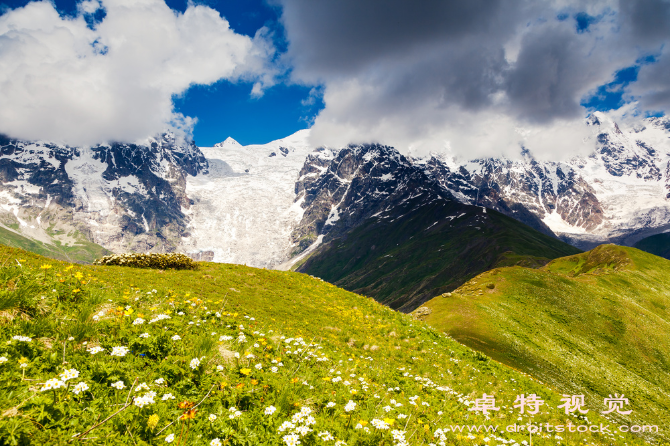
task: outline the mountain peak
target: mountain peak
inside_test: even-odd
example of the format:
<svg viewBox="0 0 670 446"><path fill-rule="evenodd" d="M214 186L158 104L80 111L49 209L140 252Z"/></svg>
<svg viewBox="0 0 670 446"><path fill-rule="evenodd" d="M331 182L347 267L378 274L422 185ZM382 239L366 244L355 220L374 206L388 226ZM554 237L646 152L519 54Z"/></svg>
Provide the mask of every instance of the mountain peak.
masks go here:
<svg viewBox="0 0 670 446"><path fill-rule="evenodd" d="M242 147L242 145L234 139L232 137L228 137L222 142L215 144L214 147L218 147L223 148L223 147L230 148L237 148Z"/></svg>

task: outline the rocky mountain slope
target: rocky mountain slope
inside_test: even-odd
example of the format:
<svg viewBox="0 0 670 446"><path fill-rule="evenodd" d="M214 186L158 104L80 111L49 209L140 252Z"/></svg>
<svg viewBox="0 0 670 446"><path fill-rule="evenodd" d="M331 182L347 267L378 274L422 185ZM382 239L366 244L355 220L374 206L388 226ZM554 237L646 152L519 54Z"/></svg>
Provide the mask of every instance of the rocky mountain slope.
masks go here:
<svg viewBox="0 0 670 446"><path fill-rule="evenodd" d="M391 147L373 144L348 147L336 152L326 150L310 155L296 187L305 210L302 221L294 232L294 242L300 251L309 246L308 254L298 257L297 270L315 275L344 288L368 295L394 308L409 312L435 295L455 289L468 279L512 257L520 261L534 261L543 264L553 258L578 252L575 248L549 236L540 233L517 221L485 208L460 203L408 159Z"/></svg>
<svg viewBox="0 0 670 446"><path fill-rule="evenodd" d="M194 143L181 140L169 132L142 144L109 144L88 148L71 147L42 142L26 142L0 138L0 208L4 211L0 216L0 223L4 228L43 243L73 245L90 240L115 252L131 251L173 251L186 233L187 220L184 211L190 207L190 201L186 194L186 176L207 172L208 164L202 153Z"/></svg>
<svg viewBox="0 0 670 446"><path fill-rule="evenodd" d="M463 163L438 155L417 159L415 163L423 167L425 173L461 202L486 206L513 217L545 233L549 230L576 246L587 248L606 242L630 245L647 236L664 231L670 227L670 118L647 118L624 130L602 113L593 113L586 122L592 131L595 150L587 157L576 157L564 162L536 161L530 152L524 152L519 160L497 159L480 159Z"/></svg>

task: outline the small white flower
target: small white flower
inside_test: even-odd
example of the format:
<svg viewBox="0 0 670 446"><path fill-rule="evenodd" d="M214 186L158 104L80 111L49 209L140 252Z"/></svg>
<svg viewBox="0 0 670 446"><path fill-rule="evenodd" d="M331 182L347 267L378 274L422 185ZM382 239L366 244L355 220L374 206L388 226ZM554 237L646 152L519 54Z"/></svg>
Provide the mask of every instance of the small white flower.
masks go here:
<svg viewBox="0 0 670 446"><path fill-rule="evenodd" d="M112 351L110 355L113 356L124 357L129 351L130 350L126 347L122 346L117 346L112 348Z"/></svg>
<svg viewBox="0 0 670 446"><path fill-rule="evenodd" d="M66 370L59 375L62 381L65 382L70 379L76 378L79 376L79 372L75 369L68 369L70 370Z"/></svg>
<svg viewBox="0 0 670 446"><path fill-rule="evenodd" d="M170 443L172 443L174 441L175 435L172 433L165 437L165 442Z"/></svg>
<svg viewBox="0 0 670 446"><path fill-rule="evenodd" d="M148 338L150 336L149 333L143 333L138 336L141 338Z"/></svg>
<svg viewBox="0 0 670 446"><path fill-rule="evenodd" d="M175 398L171 393L167 393L163 395L161 399L164 401L170 400L171 399L175 399Z"/></svg>
<svg viewBox="0 0 670 446"><path fill-rule="evenodd" d="M140 318L136 318L133 322L132 324L135 325L140 325L144 323L145 321L144 319Z"/></svg>
<svg viewBox="0 0 670 446"><path fill-rule="evenodd" d="M87 390L89 390L89 386L84 382L80 382L71 390L72 392L78 395L78 394Z"/></svg>
<svg viewBox="0 0 670 446"><path fill-rule="evenodd" d="M208 418L210 422L212 422L216 420L217 418L218 417L214 414L210 414Z"/></svg>
<svg viewBox="0 0 670 446"><path fill-rule="evenodd" d="M258 365L257 363L254 367L259 370L261 370L263 366L262 365L260 362Z"/></svg>
<svg viewBox="0 0 670 446"><path fill-rule="evenodd" d="M46 382L42 388L41 391L46 391L48 390L60 388L65 386L65 383L57 378L54 378L47 381Z"/></svg>
<svg viewBox="0 0 670 446"><path fill-rule="evenodd" d="M278 372L278 368L276 367L272 367L271 370L272 373L276 373Z"/></svg>
<svg viewBox="0 0 670 446"><path fill-rule="evenodd" d="M195 370L200 365L200 361L198 358L194 358L190 361L190 365L191 369Z"/></svg>
<svg viewBox="0 0 670 446"><path fill-rule="evenodd" d="M221 365L217 365L216 370L219 371L223 371L224 369L225 368Z"/></svg>
<svg viewBox="0 0 670 446"><path fill-rule="evenodd" d="M22 336L16 335L18 336L13 336L12 339L15 340L23 342L31 342L32 340L32 338L24 336Z"/></svg>
<svg viewBox="0 0 670 446"><path fill-rule="evenodd" d="M264 413L266 414L264 415L271 415L275 413L276 409L274 406L270 406L266 408Z"/></svg>
<svg viewBox="0 0 670 446"><path fill-rule="evenodd" d="M327 403L326 407L329 408L335 407L336 405L336 403L331 401L332 402Z"/></svg>
<svg viewBox="0 0 670 446"><path fill-rule="evenodd" d="M116 382L111 384L111 386L119 390L121 390L126 387L123 381L118 381Z"/></svg>
<svg viewBox="0 0 670 446"><path fill-rule="evenodd" d="M354 411L356 407L356 403L351 400L349 400L347 404L346 404L344 408L345 412L349 412Z"/></svg>
<svg viewBox="0 0 670 446"><path fill-rule="evenodd" d="M97 346L95 347L93 347L88 350L90 354L94 355L103 351L104 351L104 348Z"/></svg>
<svg viewBox="0 0 670 446"><path fill-rule="evenodd" d="M210 442L210 446L221 446L222 444L221 442L217 437Z"/></svg>
<svg viewBox="0 0 670 446"><path fill-rule="evenodd" d="M162 378L159 378L154 381L156 383L154 384L161 385L165 383L165 382L164 378L160 377Z"/></svg>
<svg viewBox="0 0 670 446"><path fill-rule="evenodd" d="M0 364L7 362L9 360L5 357L4 356L0 357Z"/></svg>
<svg viewBox="0 0 670 446"><path fill-rule="evenodd" d="M71 336L68 338L68 341L74 341L75 338Z"/></svg>
<svg viewBox="0 0 670 446"><path fill-rule="evenodd" d="M181 337L180 336L175 334L171 339L174 341L181 340Z"/></svg>

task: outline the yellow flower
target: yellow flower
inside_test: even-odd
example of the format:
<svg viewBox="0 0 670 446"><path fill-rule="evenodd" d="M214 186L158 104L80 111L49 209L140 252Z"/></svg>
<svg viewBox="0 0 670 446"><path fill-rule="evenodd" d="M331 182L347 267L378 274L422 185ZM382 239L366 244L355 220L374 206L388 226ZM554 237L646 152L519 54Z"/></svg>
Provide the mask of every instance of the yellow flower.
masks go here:
<svg viewBox="0 0 670 446"><path fill-rule="evenodd" d="M77 293L81 291L80 289L76 288L77 289L73 289L72 292L73 293Z"/></svg>
<svg viewBox="0 0 670 446"><path fill-rule="evenodd" d="M52 268L52 265L46 264L44 264L39 268L44 269L48 269Z"/></svg>
<svg viewBox="0 0 670 446"><path fill-rule="evenodd" d="M363 426L365 426L369 423L366 421L361 420L361 421L358 422Z"/></svg>
<svg viewBox="0 0 670 446"><path fill-rule="evenodd" d="M82 273L79 271L74 274L74 277L80 280L84 277Z"/></svg>
<svg viewBox="0 0 670 446"><path fill-rule="evenodd" d="M258 380L252 379L251 382L252 385L256 385L258 384Z"/></svg>
<svg viewBox="0 0 670 446"><path fill-rule="evenodd" d="M384 422L385 422L390 425L393 425L395 421L394 419L386 418L384 418Z"/></svg>
<svg viewBox="0 0 670 446"><path fill-rule="evenodd" d="M242 374L246 376L247 376L251 373L251 369L245 368L246 369L241 369L240 372Z"/></svg>
<svg viewBox="0 0 670 446"><path fill-rule="evenodd" d="M18 360L19 364L23 364L28 362L28 359L24 357L22 357Z"/></svg>
<svg viewBox="0 0 670 446"><path fill-rule="evenodd" d="M328 377L321 378L325 381L329 381L333 378L329 377Z"/></svg>
<svg viewBox="0 0 670 446"><path fill-rule="evenodd" d="M160 418L159 417L157 414L154 414L149 417L147 425L152 430L156 427L158 423Z"/></svg>

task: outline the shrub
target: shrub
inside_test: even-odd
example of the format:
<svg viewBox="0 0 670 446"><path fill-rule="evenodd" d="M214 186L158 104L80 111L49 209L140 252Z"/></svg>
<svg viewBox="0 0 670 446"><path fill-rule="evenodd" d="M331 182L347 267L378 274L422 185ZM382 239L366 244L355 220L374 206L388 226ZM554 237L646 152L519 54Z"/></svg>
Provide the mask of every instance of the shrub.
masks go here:
<svg viewBox="0 0 670 446"><path fill-rule="evenodd" d="M197 269L197 264L189 257L180 253L169 253L165 254L151 253L129 253L127 254L105 256L93 262L97 265L112 265L125 266L139 268L168 269Z"/></svg>

